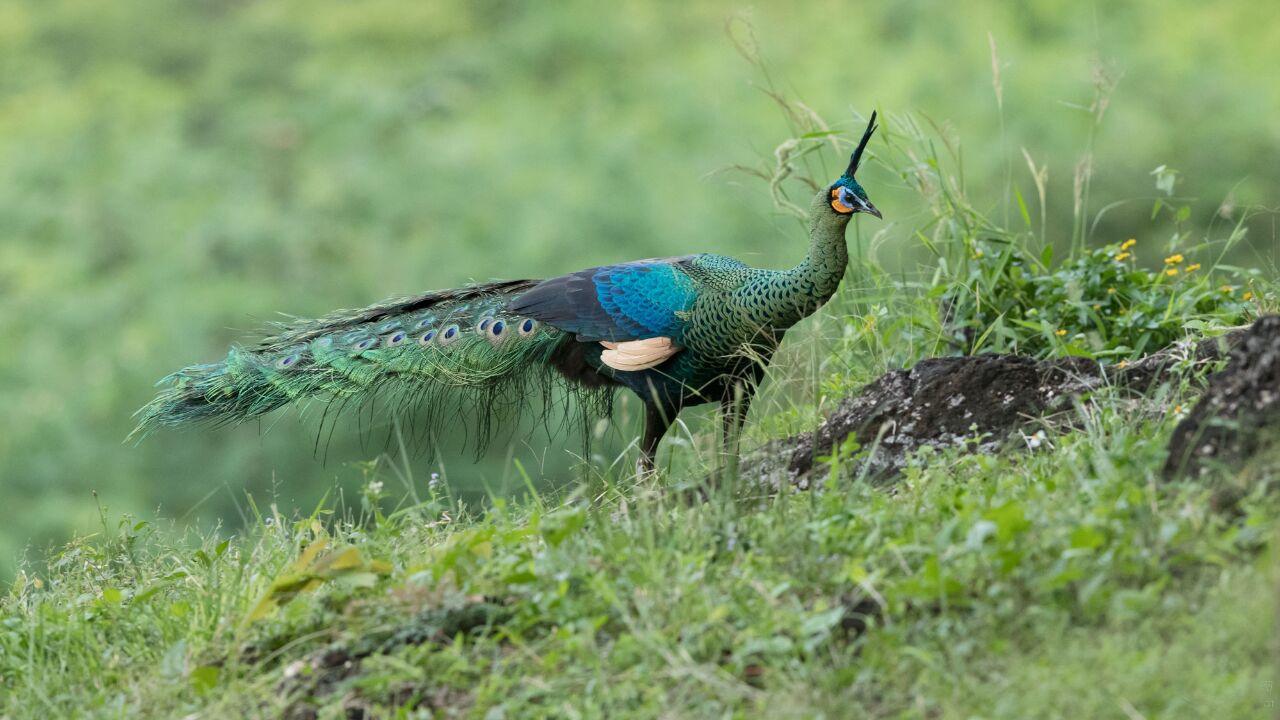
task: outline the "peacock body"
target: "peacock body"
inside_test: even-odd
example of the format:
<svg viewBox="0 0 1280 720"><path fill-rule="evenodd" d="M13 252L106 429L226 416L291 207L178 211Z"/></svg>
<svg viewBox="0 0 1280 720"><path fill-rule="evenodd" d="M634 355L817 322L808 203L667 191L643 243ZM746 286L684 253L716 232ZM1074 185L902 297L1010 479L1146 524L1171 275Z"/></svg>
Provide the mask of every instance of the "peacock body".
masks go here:
<svg viewBox="0 0 1280 720"><path fill-rule="evenodd" d="M875 127L874 113L844 175L814 197L808 214L809 252L802 263L788 270L755 269L731 258L710 254L645 260L593 268L546 280L500 281L391 300L358 310L339 311L319 319L281 322L257 345L232 348L223 362L190 366L168 376L158 397L140 410L139 435L156 428L196 423L231 424L257 417L289 404L321 400L327 409L365 407L381 401L392 413L414 409L430 441L440 427L464 419L483 444L496 420L518 413L535 393L548 397L557 385L579 395L584 410L605 412L614 387L623 386L637 394L647 407L640 463L650 469L661 438L682 407L720 401L725 409L727 439L735 437L756 387L787 329L822 306L835 293L848 263L844 229L858 211L881 216L853 176Z"/></svg>

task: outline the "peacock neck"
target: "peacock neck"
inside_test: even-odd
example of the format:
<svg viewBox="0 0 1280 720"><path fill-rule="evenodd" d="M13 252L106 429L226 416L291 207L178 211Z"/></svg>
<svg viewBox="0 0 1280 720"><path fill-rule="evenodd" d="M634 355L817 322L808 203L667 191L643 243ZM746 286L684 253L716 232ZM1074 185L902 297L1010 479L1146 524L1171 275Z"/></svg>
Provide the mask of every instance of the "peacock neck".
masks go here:
<svg viewBox="0 0 1280 720"><path fill-rule="evenodd" d="M829 204L829 192L825 189L818 193L811 204L808 223L810 242L808 253L799 265L780 274L782 302L774 319L776 327L788 327L814 312L831 298L843 278L848 260L845 231L852 215L836 213Z"/></svg>

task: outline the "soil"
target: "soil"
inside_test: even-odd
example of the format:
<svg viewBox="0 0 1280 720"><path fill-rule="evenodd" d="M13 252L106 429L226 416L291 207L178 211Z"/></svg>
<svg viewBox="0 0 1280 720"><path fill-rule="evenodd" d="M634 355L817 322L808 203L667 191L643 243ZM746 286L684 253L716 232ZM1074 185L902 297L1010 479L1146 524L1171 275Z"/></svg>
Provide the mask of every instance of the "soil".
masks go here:
<svg viewBox="0 0 1280 720"><path fill-rule="evenodd" d="M1127 387L1140 401L1155 387L1175 377L1196 377L1194 371L1221 361L1230 350L1258 332L1254 329L1233 331L1218 338L1185 341L1121 367L1103 368L1090 359L1076 358L1042 361L1018 355L984 355L927 359L910 368L889 372L845 399L815 431L771 443L744 460L744 472L760 477L774 487L786 481L804 489L811 484L817 459L830 456L852 433L863 450L856 465L858 474L873 478L891 477L904 467L910 454L922 447L960 446L974 452L995 452L1017 438L1023 447L1035 446L1034 433L1039 427L1069 425L1076 420L1070 410L1075 399L1105 384ZM1280 318L1270 318L1265 325L1280 324ZM1256 342L1243 352L1255 353Z"/></svg>
<svg viewBox="0 0 1280 720"><path fill-rule="evenodd" d="M787 467L793 477L807 476L818 457L831 455L833 449L852 433L864 447L874 448L865 461L871 474L880 475L900 469L909 454L926 444L966 446L974 450L994 450L1012 430L1030 420L1063 409L1073 396L1094 386L1100 371L1091 360L1075 359L1044 363L1011 354L927 359L908 370L893 371L865 387L860 394L846 399L816 432L798 438Z"/></svg>
<svg viewBox="0 0 1280 720"><path fill-rule="evenodd" d="M1177 426L1171 436L1165 474L1169 478L1185 476L1199 477L1215 469L1238 471L1261 451L1275 445L1280 438L1280 316L1267 316L1256 321L1235 346L1226 367L1209 378L1207 387L1199 402Z"/></svg>

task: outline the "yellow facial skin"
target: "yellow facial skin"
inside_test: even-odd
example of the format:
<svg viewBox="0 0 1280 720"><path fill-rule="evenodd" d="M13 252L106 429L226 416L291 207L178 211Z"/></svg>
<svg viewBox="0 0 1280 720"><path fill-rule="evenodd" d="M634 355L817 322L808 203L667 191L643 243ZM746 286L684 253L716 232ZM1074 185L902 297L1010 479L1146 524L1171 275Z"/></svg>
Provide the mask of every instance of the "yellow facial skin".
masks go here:
<svg viewBox="0 0 1280 720"><path fill-rule="evenodd" d="M831 205L834 210L841 214L852 214L855 210L841 202L839 188L833 188L831 191Z"/></svg>

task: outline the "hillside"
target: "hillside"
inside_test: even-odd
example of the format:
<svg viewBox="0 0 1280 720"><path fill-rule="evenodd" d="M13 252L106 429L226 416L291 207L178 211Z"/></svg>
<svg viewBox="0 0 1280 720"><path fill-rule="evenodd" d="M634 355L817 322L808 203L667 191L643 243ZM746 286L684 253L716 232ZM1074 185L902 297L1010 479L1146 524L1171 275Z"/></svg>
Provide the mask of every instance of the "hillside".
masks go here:
<svg viewBox="0 0 1280 720"><path fill-rule="evenodd" d="M24 575L3 602L0 656L4 717L403 717L407 707L424 717L1183 717L1258 718L1272 711L1274 678L1277 499L1273 490L1280 459L1248 471L1249 483L1226 511L1214 505L1214 483L1163 480L1163 442L1190 394L1174 389L1166 415L1139 418L1102 392L1077 408L1083 428L1038 439L1035 449L989 455L950 451L920 453L890 485L848 477L836 457L825 461L815 490L762 493L740 481L694 503L675 478L644 482L600 476L563 497L529 497L471 515L437 491L386 516L376 509L384 482L370 479L363 498L296 519L262 510L252 528L221 541L123 519L57 553L46 575Z"/></svg>
<svg viewBox="0 0 1280 720"><path fill-rule="evenodd" d="M1061 376L1074 389L1036 418L1022 412L1014 425L909 448L897 466L872 462L886 435L832 435L833 418L811 439L803 491L786 480L769 485L752 459L737 476L725 472L709 437L673 451L687 461L655 477L637 478L615 467L587 468L581 482L560 493L494 497L483 512L467 508L442 482L415 475L411 459L370 467L360 497L340 497L299 518L248 502L249 526L226 537L102 514L102 531L57 551L44 570L26 569L0 605L0 717L828 717L1259 718L1274 711L1277 563L1273 550L1280 514L1280 453L1265 441L1245 457L1170 474L1167 441L1210 408L1254 403L1265 412L1239 421L1256 429L1275 419L1280 323L1272 319L1217 342L1177 344L1144 359L1109 361L1101 381ZM785 455L799 445L767 435L817 411L776 405L753 426L754 458ZM1122 296L1170 300L1196 288L1149 285L1171 275L1133 271ZM1226 303L1192 323L1202 329L1263 307ZM859 396L884 385L831 374L821 381ZM1081 261L1108 268L1133 246L1113 245ZM952 373L995 356L976 355L939 366ZM1274 285L1257 280L1251 297L1274 298ZM1066 346L1044 345L1047 369ZM1052 282L1062 271L1028 276L1028 282ZM406 491L391 511L384 502L401 486ZM1239 428L1219 435L1229 444L1246 435ZM856 321L868 342L875 323ZM1037 367L1026 355L1001 361Z"/></svg>

